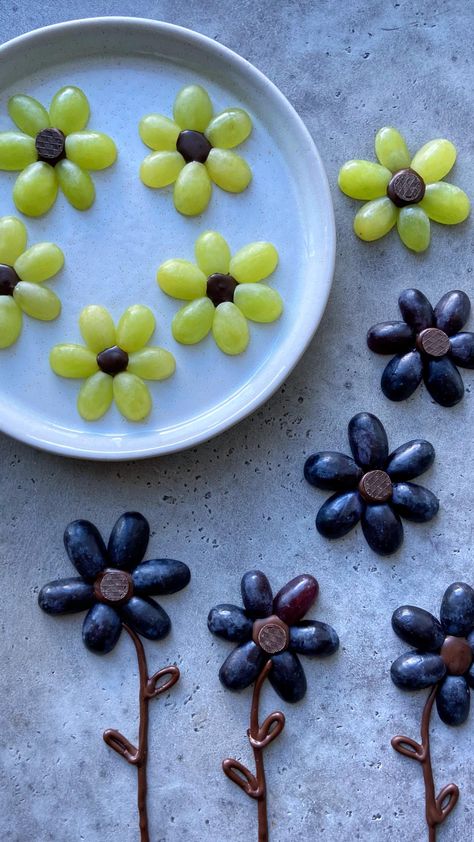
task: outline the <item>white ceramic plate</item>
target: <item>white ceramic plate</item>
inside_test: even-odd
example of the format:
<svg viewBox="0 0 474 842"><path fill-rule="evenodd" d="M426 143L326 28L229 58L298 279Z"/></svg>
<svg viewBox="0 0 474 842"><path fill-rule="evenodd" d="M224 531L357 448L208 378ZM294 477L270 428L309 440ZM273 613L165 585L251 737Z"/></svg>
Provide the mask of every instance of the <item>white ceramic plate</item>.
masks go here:
<svg viewBox="0 0 474 842"><path fill-rule="evenodd" d="M128 459L157 455L187 448L225 430L261 405L287 377L310 341L322 317L333 277L335 238L332 204L324 168L308 131L286 99L266 77L235 53L202 35L164 23L131 18L100 18L57 24L14 39L0 48L0 131L13 127L6 109L8 96L18 92L30 93L48 106L57 88L72 83L84 89L91 104L90 128L109 133L118 144L119 160L111 169L93 175L98 196L92 209L82 214L70 207L62 194L46 217L26 220L30 244L49 239L60 245L66 256L66 266L50 284L63 301L62 316L54 323L42 323L25 317L22 335L14 347L0 352L0 428L6 433L32 445L65 455L94 459ZM280 265L270 280L286 302L283 317L273 325L250 324L251 340L247 351L239 357L225 357L211 337L193 348L176 344L171 336L170 323L180 303L163 295L155 281L157 266L170 257L193 259L194 240L205 229L216 229L226 237L233 251L253 240L271 240L280 252ZM216 111L231 105L243 106L251 114L255 130L238 150L253 168L252 186L238 196L214 188L210 206L200 218L183 218L174 209L171 189L149 190L140 183L137 170L147 151L136 131L142 115L155 111L171 116L174 97L182 85L200 82L209 92ZM116 320L131 303L149 304L157 316L157 330L151 342L171 349L177 360L176 375L164 383L150 383L154 410L145 422L134 424L123 419L114 405L100 422L86 423L77 414L76 401L81 382L55 377L48 365L49 349L58 342L80 342L77 318L82 307L93 302L107 306ZM11 197L15 174L0 172L0 215L17 214Z"/></svg>

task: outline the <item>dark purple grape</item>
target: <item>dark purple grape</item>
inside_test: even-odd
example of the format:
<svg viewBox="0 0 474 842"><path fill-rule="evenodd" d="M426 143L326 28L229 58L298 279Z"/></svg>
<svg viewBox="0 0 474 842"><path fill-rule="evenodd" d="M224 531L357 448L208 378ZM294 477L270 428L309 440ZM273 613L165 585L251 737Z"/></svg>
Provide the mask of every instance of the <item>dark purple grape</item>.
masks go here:
<svg viewBox="0 0 474 842"><path fill-rule="evenodd" d="M69 578L53 581L45 585L41 590L38 597L39 606L47 613L52 615L72 613L78 612L89 609L95 602L93 586L85 582L79 578Z"/></svg>
<svg viewBox="0 0 474 842"><path fill-rule="evenodd" d="M459 332L467 321L469 317L471 307L469 298L466 293L460 290L455 290L445 293L436 306L434 312L434 316L435 324L438 329L443 330L449 337Z"/></svg>
<svg viewBox="0 0 474 842"><path fill-rule="evenodd" d="M377 417L369 413L363 412L354 416L349 422L348 429L349 441L354 458L358 465L367 471L384 467L388 456L388 442L385 429Z"/></svg>
<svg viewBox="0 0 474 842"><path fill-rule="evenodd" d="M425 368L425 383L428 390L434 400L441 405L449 407L458 403L462 398L464 394L464 385L460 373L448 356L437 359L431 359L426 361Z"/></svg>
<svg viewBox="0 0 474 842"><path fill-rule="evenodd" d="M458 726L464 723L468 718L470 707L470 691L467 682L463 676L456 676L448 675L441 684L436 697L436 701L438 713L443 722L452 726Z"/></svg>
<svg viewBox="0 0 474 842"><path fill-rule="evenodd" d="M431 520L437 513L439 509L439 499L429 490L416 484L408 482L403 482L394 484L392 495L392 504L397 512L400 516L414 522L421 523Z"/></svg>
<svg viewBox="0 0 474 842"><path fill-rule="evenodd" d="M339 648L339 639L337 634L333 628L327 624L319 621L302 620L290 628L290 648L296 652L308 656L327 656L333 654Z"/></svg>
<svg viewBox="0 0 474 842"><path fill-rule="evenodd" d="M365 505L360 495L357 491L350 491L342 494L338 493L329 498L322 506L318 512L316 520L316 527L319 533L327 538L334 539L342 537L352 530L360 520Z"/></svg>
<svg viewBox="0 0 474 842"><path fill-rule="evenodd" d="M399 307L403 318L408 325L417 333L433 325L434 317L433 309L429 301L423 293L416 289L411 288L403 291L400 295L398 301Z"/></svg>
<svg viewBox="0 0 474 842"><path fill-rule="evenodd" d="M411 327L403 321L387 321L375 325L370 328L367 334L367 343L369 348L373 351L380 354L396 354L405 352L409 350L414 346L415 340L415 334Z"/></svg>
<svg viewBox="0 0 474 842"><path fill-rule="evenodd" d="M131 599L120 608L120 613L123 621L139 634L149 639L154 640L162 639L169 633L171 626L171 622L169 617L162 607L149 597L143 597L132 596Z"/></svg>
<svg viewBox="0 0 474 842"><path fill-rule="evenodd" d="M133 572L132 577L135 593L142 595L167 595L179 591L188 585L191 576L190 571L187 565L180 561L172 559L152 559L139 564Z"/></svg>
<svg viewBox="0 0 474 842"><path fill-rule="evenodd" d="M382 504L380 505L368 505L362 515L361 521L363 532L367 542L374 552L380 555L388 555L396 551L402 543L403 539L403 527L399 517L388 504Z"/></svg>
<svg viewBox="0 0 474 842"><path fill-rule="evenodd" d="M399 688L409 690L416 690L426 688L439 682L444 676L446 672L446 667L443 660L439 655L431 653L422 653L414 651L403 654L392 664L391 671L391 676L393 681Z"/></svg>
<svg viewBox="0 0 474 842"><path fill-rule="evenodd" d="M139 512L125 512L117 521L111 532L108 544L108 549L111 565L126 570L130 570L140 563L144 556L148 545L150 531L148 522Z"/></svg>
<svg viewBox="0 0 474 842"><path fill-rule="evenodd" d="M240 690L246 688L255 681L262 669L266 659L260 647L251 640L239 646L232 651L222 665L219 672L219 677L222 684L229 689L234 690Z"/></svg>
<svg viewBox="0 0 474 842"><path fill-rule="evenodd" d="M414 350L407 353L393 357L384 369L381 379L381 388L385 396L392 401L401 401L407 399L411 396L421 383L423 372L423 365L421 357L418 351Z"/></svg>
<svg viewBox="0 0 474 842"><path fill-rule="evenodd" d="M269 616L272 612L273 604L273 593L268 579L262 571L254 570L245 573L241 581L241 592L244 606L250 618L261 618Z"/></svg>
<svg viewBox="0 0 474 842"><path fill-rule="evenodd" d="M325 490L344 490L356 487L363 475L361 470L351 458L341 453L329 451L314 453L305 461L304 472L305 479L312 485Z"/></svg>
<svg viewBox="0 0 474 842"><path fill-rule="evenodd" d="M419 649L430 651L435 651L440 649L445 639L445 634L439 621L429 612L423 609L414 606L406 605L398 607L392 617L392 626L396 634L407 643Z"/></svg>
<svg viewBox="0 0 474 842"><path fill-rule="evenodd" d="M100 603L96 603L89 611L84 620L82 631L82 635L83 641L87 648L99 654L107 654L113 649L119 639L122 628L122 622L115 609L108 605Z"/></svg>
<svg viewBox="0 0 474 842"><path fill-rule="evenodd" d="M86 581L93 581L99 572L106 568L108 563L106 547L100 533L93 524L85 520L77 520L70 523L66 528L64 535L64 544L69 558L80 574Z"/></svg>
<svg viewBox="0 0 474 842"><path fill-rule="evenodd" d="M248 640L252 635L253 624L242 609L236 606L229 604L221 604L212 608L208 616L208 627L211 633L230 641L241 642Z"/></svg>
<svg viewBox="0 0 474 842"><path fill-rule="evenodd" d="M269 674L269 680L275 690L282 699L290 703L295 703L301 700L306 693L307 685L305 674L302 666L297 656L287 650L272 657L272 668Z"/></svg>
<svg viewBox="0 0 474 842"><path fill-rule="evenodd" d="M311 574L303 574L294 578L283 587L276 595L273 604L273 611L280 619L288 625L295 623L303 617L317 598L319 590L319 586L317 581Z"/></svg>
<svg viewBox="0 0 474 842"><path fill-rule="evenodd" d="M410 480L417 477L426 471L433 464L435 457L435 451L431 443L425 440L418 439L407 442L395 450L389 457L386 470L393 482Z"/></svg>
<svg viewBox="0 0 474 842"><path fill-rule="evenodd" d="M446 634L458 636L465 636L469 634L474 627L474 591L472 587L465 583L457 582L450 585L446 591L443 597L440 614L441 623Z"/></svg>
<svg viewBox="0 0 474 842"><path fill-rule="evenodd" d="M474 369L474 333L468 332L463 332L451 337L450 342L451 346L450 357L454 363L462 367L470 369Z"/></svg>

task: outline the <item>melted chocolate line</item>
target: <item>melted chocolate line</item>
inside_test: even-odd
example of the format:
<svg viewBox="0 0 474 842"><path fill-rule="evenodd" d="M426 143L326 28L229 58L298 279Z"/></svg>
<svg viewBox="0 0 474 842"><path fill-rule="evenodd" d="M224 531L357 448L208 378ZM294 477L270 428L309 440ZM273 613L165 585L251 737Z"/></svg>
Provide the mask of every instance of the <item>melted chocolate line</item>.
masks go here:
<svg viewBox="0 0 474 842"><path fill-rule="evenodd" d="M437 827L444 822L448 815L455 807L459 797L459 789L456 784L451 783L444 787L436 797L435 792L435 786L434 782L430 749L430 720L433 707L439 685L435 685L429 695L424 708L421 723L421 745L408 737L402 736L393 737L391 743L393 748L399 753L422 764L425 789L425 802L426 820L429 831L429 842L436 842Z"/></svg>

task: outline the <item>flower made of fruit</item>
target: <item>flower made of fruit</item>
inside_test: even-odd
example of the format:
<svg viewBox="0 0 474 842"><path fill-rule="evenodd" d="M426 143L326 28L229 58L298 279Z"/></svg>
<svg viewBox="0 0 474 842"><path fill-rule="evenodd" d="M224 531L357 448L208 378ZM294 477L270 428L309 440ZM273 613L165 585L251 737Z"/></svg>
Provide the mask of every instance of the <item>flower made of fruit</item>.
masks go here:
<svg viewBox="0 0 474 842"><path fill-rule="evenodd" d="M182 344L196 344L205 338L211 330L216 343L223 352L229 355L241 354L247 347L250 340L247 319L260 323L269 323L278 319L283 309L283 302L278 292L265 284L259 283L274 272L278 263L278 252L271 243L262 241L250 243L242 248L231 257L230 249L225 239L216 231L207 231L200 235L195 244L196 264L178 258L168 260L159 267L157 274L157 284L169 296L189 302L178 311L172 322L173 337Z"/></svg>
<svg viewBox="0 0 474 842"><path fill-rule="evenodd" d="M56 199L59 186L70 203L77 210L86 210L93 204L95 197L95 187L88 170L102 170L112 165L116 159L117 149L112 139L104 134L86 129L90 114L89 103L83 91L73 86L62 87L54 96L48 112L39 101L28 95L18 94L8 100L8 113L20 131L13 130L0 132L0 170L20 171L13 189L13 199L18 210L28 216L37 217L49 211Z"/></svg>
<svg viewBox="0 0 474 842"><path fill-rule="evenodd" d="M42 283L55 276L64 265L64 255L59 247L49 242L38 243L27 249L27 231L22 221L14 216L0 217L0 350L9 347L18 339L22 329L23 313L36 319L50 321L57 318L61 310L61 303L58 296Z"/></svg>
<svg viewBox="0 0 474 842"><path fill-rule="evenodd" d="M430 219L436 222L451 225L463 222L469 214L470 204L468 197L461 189L442 180L451 171L456 159L456 149L450 141L445 139L436 139L427 143L411 158L405 140L395 128L385 127L378 131L375 140L375 153L380 163L363 160L349 160L340 170L338 179L339 187L345 194L354 199L369 200L357 213L354 220L354 230L357 236L366 241L376 240L384 236L396 225L402 242L412 251L421 252L427 249L430 241Z"/></svg>
<svg viewBox="0 0 474 842"><path fill-rule="evenodd" d="M458 403L464 395L464 384L456 365L474 370L474 333L461 331L469 316L471 307L470 299L465 292L458 290L449 291L442 297L434 309L424 294L416 289L406 289L399 295L398 303L404 321L390 321L377 324L370 328L367 335L367 344L372 351L382 354L396 354L385 367L381 380L381 388L386 397L394 401L401 401L411 396L423 380L432 398L443 406L449 407Z"/></svg>
<svg viewBox="0 0 474 842"><path fill-rule="evenodd" d="M149 114L140 121L139 128L140 138L154 151L143 160L140 170L140 178L145 185L152 188L161 188L174 184L174 203L177 210L186 216L194 216L203 212L209 204L212 192L212 182L225 191L238 194L247 188L252 178L251 170L246 161L232 150L248 138L252 130L252 122L249 116L243 109L236 107L228 108L213 117L213 107L207 91L199 85L191 85L182 89L176 97L173 110L174 120L156 113Z"/></svg>
<svg viewBox="0 0 474 842"><path fill-rule="evenodd" d="M50 366L57 375L67 378L87 378L78 395L77 405L79 413L84 420L91 421L97 420L105 414L114 400L120 412L130 421L140 421L148 416L152 407L152 399L148 387L143 380L165 380L175 372L175 359L170 352L160 347L146 346L157 325L152 311L146 306L137 304L130 307L123 313L116 327L108 310L101 306L91 305L84 308L79 317L79 328L86 345L72 344L55 345L50 352Z"/></svg>
<svg viewBox="0 0 474 842"><path fill-rule="evenodd" d="M352 417L347 428L353 458L338 452L328 451L318 452L309 456L304 467L304 476L311 485L336 492L319 510L316 519L316 528L326 538L334 539L343 537L361 521L362 529L367 542L374 552L384 556L395 552L402 543L404 534L401 517L419 524L430 520L438 513L439 501L431 491L409 481L425 472L432 464L435 457L434 447L427 441L419 439L406 442L389 455L387 434L380 420L370 413L362 412Z"/></svg>

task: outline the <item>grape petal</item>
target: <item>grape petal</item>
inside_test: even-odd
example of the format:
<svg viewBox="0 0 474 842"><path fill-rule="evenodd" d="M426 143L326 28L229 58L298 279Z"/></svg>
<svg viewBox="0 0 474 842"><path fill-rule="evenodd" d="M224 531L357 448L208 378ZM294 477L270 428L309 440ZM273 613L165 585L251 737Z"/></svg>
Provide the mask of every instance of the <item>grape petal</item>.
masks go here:
<svg viewBox="0 0 474 842"><path fill-rule="evenodd" d="M429 612L423 609L414 606L406 605L396 609L392 617L392 626L396 634L403 640L410 645L418 649L435 652L440 649L444 642L445 634L439 621Z"/></svg>
<svg viewBox="0 0 474 842"><path fill-rule="evenodd" d="M0 296L0 350L9 347L18 339L21 332L22 326L22 313L17 304L11 296Z"/></svg>
<svg viewBox="0 0 474 842"><path fill-rule="evenodd" d="M254 682L258 676L265 662L265 657L260 647L251 640L235 648L229 655L222 665L219 672L219 678L222 684L227 688L231 690L240 690L244 689Z"/></svg>
<svg viewBox="0 0 474 842"><path fill-rule="evenodd" d="M393 553L401 546L403 539L403 527L399 517L387 503L380 505L369 505L362 514L361 521L362 529L367 542L373 551L380 555L388 555Z"/></svg>
<svg viewBox="0 0 474 842"><path fill-rule="evenodd" d="M95 601L93 586L85 582L79 578L67 578L69 579L56 580L49 583L42 588L38 597L38 604L42 610L51 615L59 615L80 612L91 608Z"/></svg>
<svg viewBox="0 0 474 842"><path fill-rule="evenodd" d="M82 310L79 317L79 326L81 334L88 347L96 354L116 344L116 333L113 320L107 309L98 305L89 305Z"/></svg>
<svg viewBox="0 0 474 842"><path fill-rule="evenodd" d="M428 247L430 242L430 224L429 217L421 207L412 207L402 207L398 215L397 226L398 232L401 239L405 246L417 253L425 251Z"/></svg>
<svg viewBox="0 0 474 842"><path fill-rule="evenodd" d="M389 457L386 470L393 482L404 481L410 480L420 475L430 468L434 461L435 457L435 452L433 446L427 440L412 440L397 448Z"/></svg>
<svg viewBox="0 0 474 842"><path fill-rule="evenodd" d="M305 463L304 470L305 479L312 485L325 490L348 490L356 487L362 477L362 471L351 458L341 453L329 451L310 455Z"/></svg>
<svg viewBox="0 0 474 842"><path fill-rule="evenodd" d="M208 95L204 88L198 85L191 85L183 88L178 94L175 100L173 111L174 119L181 129L193 130L195 131L204 132L211 120L213 111L212 104Z"/></svg>
<svg viewBox="0 0 474 842"><path fill-rule="evenodd" d="M80 131L86 126L90 115L90 110L87 98L80 88L73 86L67 86L62 88L55 94L51 103L49 113L51 125L60 130L65 135Z"/></svg>
<svg viewBox="0 0 474 842"><path fill-rule="evenodd" d="M55 169L59 184L66 198L75 209L83 211L89 209L95 201L95 187L92 179L88 172L84 170L72 161L64 159L57 163Z"/></svg>
<svg viewBox="0 0 474 842"><path fill-rule="evenodd" d="M39 161L31 164L19 174L13 189L13 199L18 210L28 216L35 217L41 216L49 210L56 200L58 189L58 181L54 169L47 163Z"/></svg>
<svg viewBox="0 0 474 842"><path fill-rule="evenodd" d="M280 697L287 702L291 703L295 703L301 700L306 693L307 685L305 674L302 666L297 656L288 650L272 656L272 668L269 674L269 680L271 684Z"/></svg>
<svg viewBox="0 0 474 842"><path fill-rule="evenodd" d="M117 342L120 347L128 353L139 351L145 346L153 334L156 324L154 315L150 308L144 305L137 304L131 306L124 312L119 321L116 332Z"/></svg>
<svg viewBox="0 0 474 842"><path fill-rule="evenodd" d="M171 119L159 114L152 113L142 118L139 124L139 134L144 143L152 149L156 151L171 151L176 152L176 144L180 131L179 125Z"/></svg>
<svg viewBox="0 0 474 842"><path fill-rule="evenodd" d="M212 185L205 165L197 162L190 162L184 167L179 174L174 187L174 203L177 210L185 216L193 216L198 215L206 209L209 203L212 192Z"/></svg>
<svg viewBox="0 0 474 842"><path fill-rule="evenodd" d="M467 720L470 709L470 691L467 682L463 676L457 676L447 675L441 684L436 696L437 711L442 721L446 724L452 726L458 726L462 724Z"/></svg>
<svg viewBox="0 0 474 842"><path fill-rule="evenodd" d="M259 284L248 283L239 285L236 289L234 295L234 303L239 308L246 318L258 323L269 323L273 322L279 318L283 310L283 302L278 292L272 288Z"/></svg>
<svg viewBox="0 0 474 842"><path fill-rule="evenodd" d="M403 291L400 295L398 301L399 307L403 318L408 325L417 333L433 325L434 319L434 314L433 309L429 301L421 291L411 288Z"/></svg>
<svg viewBox="0 0 474 842"><path fill-rule="evenodd" d="M447 175L454 165L456 158L456 150L454 146L450 141L443 139L435 139L425 144L416 154L411 162L411 166L423 179L427 185L433 182L439 181Z"/></svg>
<svg viewBox="0 0 474 842"><path fill-rule="evenodd" d="M21 281L15 287L13 293L13 298L20 308L28 315L39 320L46 321L50 321L56 319L59 315L61 311L61 302L54 292L45 287L32 283Z"/></svg>
<svg viewBox="0 0 474 842"><path fill-rule="evenodd" d="M401 134L393 127L383 127L377 132L375 140L375 152L381 164L393 173L399 170L410 167L410 155L405 141Z"/></svg>
<svg viewBox="0 0 474 842"><path fill-rule="evenodd" d="M98 366L95 354L89 349L77 344L60 344L53 347L50 353L50 364L52 369L57 375L68 378L86 378L98 371Z"/></svg>
<svg viewBox="0 0 474 842"><path fill-rule="evenodd" d="M398 212L395 206L388 197L373 200L363 205L357 213L354 219L354 231L359 238L365 241L374 241L383 237L393 228L397 221Z"/></svg>
<svg viewBox="0 0 474 842"><path fill-rule="evenodd" d="M418 351L411 351L405 354L395 356L387 365L382 375L381 382L381 387L383 392L386 397L393 401L401 401L410 397L415 391L421 382L423 374L423 365L421 357Z"/></svg>
<svg viewBox="0 0 474 842"><path fill-rule="evenodd" d="M94 421L100 419L107 412L111 405L113 398L113 378L101 370L87 378L87 379L80 389L77 401L78 412L85 421Z"/></svg>
<svg viewBox="0 0 474 842"><path fill-rule="evenodd" d="M348 427L349 441L352 453L357 464L366 471L384 468L388 455L388 441L384 427L377 417L369 413L362 412L355 415L350 421Z"/></svg>
<svg viewBox="0 0 474 842"><path fill-rule="evenodd" d="M147 347L142 350L130 354L127 370L131 373L136 375L145 379L159 381L169 378L175 371L176 367L176 363L172 354L166 350L158 347Z"/></svg>
<svg viewBox="0 0 474 842"><path fill-rule="evenodd" d="M207 279L203 272L199 268L189 261L177 258L166 261L160 266L157 275L157 282L160 287L166 294L178 299L190 301L205 296L207 287Z"/></svg>
<svg viewBox="0 0 474 842"><path fill-rule="evenodd" d="M214 147L219 147L223 149L228 149L236 147L247 139L252 130L252 122L247 112L240 108L230 108L223 111L214 117L206 128L206 136Z"/></svg>
<svg viewBox="0 0 474 842"><path fill-rule="evenodd" d="M273 596L271 587L268 579L262 571L256 570L252 570L246 572L242 578L241 583L241 592L243 601L247 614L254 619L267 617L271 615L273 610Z"/></svg>
<svg viewBox="0 0 474 842"><path fill-rule="evenodd" d="M120 636L122 628L122 623L116 611L110 606L105 604L97 603L90 610L86 616L83 625L82 636L85 646L90 650L98 654L107 654L114 648Z"/></svg>
<svg viewBox="0 0 474 842"><path fill-rule="evenodd" d="M453 362L456 364L469 369L474 369L474 333L464 332L466 333L459 333L451 338L450 342L451 346L450 356Z"/></svg>
<svg viewBox="0 0 474 842"><path fill-rule="evenodd" d="M249 341L249 334L247 322L240 310L231 302L225 302L216 307L212 328L213 335L217 345L223 352L229 355L236 355L242 353L248 345Z"/></svg>
<svg viewBox="0 0 474 842"><path fill-rule="evenodd" d="M186 564L178 560L165 558L166 559L152 559L140 563L132 573L132 578L135 592L139 595L168 595L176 593L188 585L191 577L190 570Z"/></svg>
<svg viewBox="0 0 474 842"><path fill-rule="evenodd" d="M206 231L199 236L195 244L195 255L199 269L203 272L206 277L216 273L223 274L229 274L231 255L230 249L224 237L215 231Z"/></svg>
<svg viewBox="0 0 474 842"><path fill-rule="evenodd" d="M64 545L69 558L81 576L88 582L93 582L97 575L107 567L108 560L106 548L100 532L95 525L86 520L80 519L69 523L65 530L64 537Z"/></svg>
<svg viewBox="0 0 474 842"><path fill-rule="evenodd" d="M23 222L15 216L5 216L0 218L0 262L12 266L26 248L27 242L27 231Z"/></svg>
<svg viewBox="0 0 474 842"><path fill-rule="evenodd" d="M50 126L49 114L39 101L30 96L22 94L18 94L11 97L8 102L8 112L11 118L21 131L35 138L38 133Z"/></svg>
<svg viewBox="0 0 474 842"><path fill-rule="evenodd" d="M164 187L174 183L185 165L185 161L182 155L175 150L173 151L157 151L147 156L143 161L140 168L140 177L143 183L147 186L155 189Z"/></svg>
<svg viewBox="0 0 474 842"><path fill-rule="evenodd" d="M116 521L109 538L107 550L111 565L123 570L132 570L141 562L147 549L150 535L149 523L144 516L137 512L126 512Z"/></svg>
<svg viewBox="0 0 474 842"><path fill-rule="evenodd" d="M443 182L426 185L425 195L419 205L431 219L439 223L451 225L463 222L468 216L470 212L470 203L469 199L463 190L454 185Z"/></svg>
<svg viewBox="0 0 474 842"><path fill-rule="evenodd" d="M438 403L443 406L451 407L458 403L462 398L464 394L464 384L458 370L448 357L443 357L438 359L431 359L427 361L425 371L425 384L432 398Z"/></svg>
<svg viewBox="0 0 474 842"><path fill-rule="evenodd" d="M450 585L446 591L443 597L440 614L441 623L446 634L458 636L465 636L471 632L474 627L474 590L470 585L461 582L457 582Z"/></svg>
<svg viewBox="0 0 474 842"><path fill-rule="evenodd" d="M391 671L391 677L396 686L405 690L414 690L423 689L438 683L446 675L446 667L441 657L437 654L427 653L409 652L402 655L392 664Z"/></svg>
<svg viewBox="0 0 474 842"><path fill-rule="evenodd" d="M137 633L150 640L160 640L167 636L171 627L171 622L169 617L165 610L150 597L144 597L132 596L120 609L120 614L123 621L129 625Z"/></svg>
<svg viewBox="0 0 474 842"><path fill-rule="evenodd" d="M394 354L408 351L409 349L413 348L415 341L415 336L414 332L409 325L402 321L387 321L375 325L370 328L367 335L367 343L370 350L380 354Z"/></svg>
<svg viewBox="0 0 474 842"><path fill-rule="evenodd" d="M41 283L57 274L64 265L64 255L60 248L52 243L37 243L19 256L14 265L14 269L22 281L36 283Z"/></svg>
<svg viewBox="0 0 474 842"><path fill-rule="evenodd" d="M296 577L286 584L276 595L273 602L273 609L276 615L289 626L301 619L307 612L318 596L319 590L319 586L317 580L312 576L308 574L303 574Z"/></svg>
<svg viewBox="0 0 474 842"><path fill-rule="evenodd" d="M319 621L302 620L290 628L290 641L289 646L296 653L311 657L314 656L328 656L336 652L339 647L339 640L338 636L333 628L327 624Z"/></svg>
<svg viewBox="0 0 474 842"><path fill-rule="evenodd" d="M250 168L246 161L240 156L230 150L213 148L210 152L205 165L210 176L216 185L227 192L238 193L243 192L248 186L252 178L252 173Z"/></svg>
<svg viewBox="0 0 474 842"><path fill-rule="evenodd" d="M229 604L222 604L212 608L209 614L207 622L209 631L214 634L224 639L234 642L243 642L249 640L252 635L253 624L242 609L236 606Z"/></svg>
<svg viewBox="0 0 474 842"><path fill-rule="evenodd" d="M75 163L80 167L87 170L101 170L110 166L115 162L117 155L117 149L113 140L105 134L86 130L87 131L78 131L71 134L66 138L65 148L67 158Z"/></svg>
<svg viewBox="0 0 474 842"><path fill-rule="evenodd" d="M319 510L316 519L316 527L319 533L326 538L333 539L342 537L349 533L358 523L364 509L364 504L361 497L357 491L352 491L341 494L337 493L328 499Z"/></svg>
<svg viewBox="0 0 474 842"><path fill-rule="evenodd" d="M145 419L151 411L152 407L152 402L149 390L145 383L135 375L125 371L114 377L113 382L113 392L115 401L120 412L130 421L140 421Z"/></svg>
<svg viewBox="0 0 474 842"><path fill-rule="evenodd" d="M11 171L20 171L37 161L38 157L34 140L28 135L13 131L8 131L4 132L0 132L0 170Z"/></svg>
<svg viewBox="0 0 474 842"><path fill-rule="evenodd" d="M339 187L345 194L354 199L367 200L373 200L385 196L387 187L392 176L390 170L385 167L373 162L362 160L351 160L344 164L339 173L338 180Z"/></svg>
<svg viewBox="0 0 474 842"><path fill-rule="evenodd" d="M259 241L248 244L235 253L231 260L229 269L230 273L239 284L252 283L256 283L265 279L274 272L278 264L279 257L276 249L271 243L263 241Z"/></svg>
<svg viewBox="0 0 474 842"><path fill-rule="evenodd" d="M395 483L393 487L392 503L395 509L400 516L413 522L422 523L429 521L438 513L439 507L439 500L430 490L415 484L407 482Z"/></svg>
<svg viewBox="0 0 474 842"><path fill-rule="evenodd" d="M453 290L446 293L437 304L434 311L434 322L437 328L444 331L449 336L458 333L462 328L469 318L471 307L470 300L466 293L460 290Z"/></svg>
<svg viewBox="0 0 474 842"><path fill-rule="evenodd" d="M198 343L208 335L212 327L215 311L214 305L206 296L195 300L186 305L177 312L172 321L172 334L175 340L183 344L189 345Z"/></svg>

